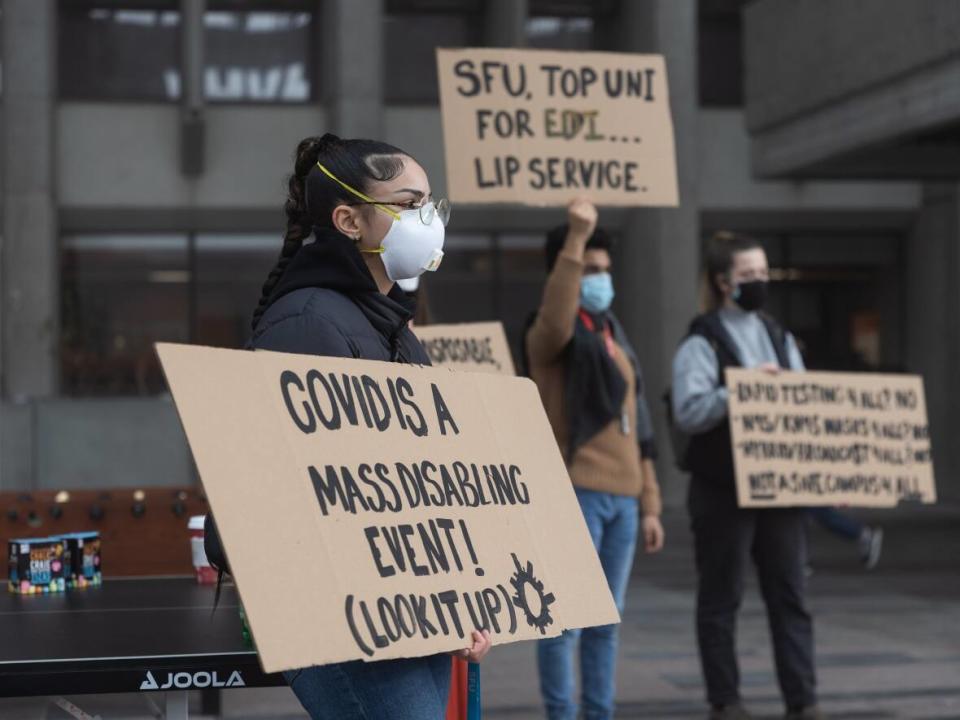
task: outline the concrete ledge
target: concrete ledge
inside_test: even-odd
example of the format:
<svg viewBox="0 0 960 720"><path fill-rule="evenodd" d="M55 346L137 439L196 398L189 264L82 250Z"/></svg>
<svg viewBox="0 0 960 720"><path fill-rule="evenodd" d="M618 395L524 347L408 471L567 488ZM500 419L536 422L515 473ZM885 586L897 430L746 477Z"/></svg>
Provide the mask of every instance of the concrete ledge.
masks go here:
<svg viewBox="0 0 960 720"><path fill-rule="evenodd" d="M934 65L841 100L774 127L757 132L753 135L752 162L754 173L762 177L811 174L816 166L857 150L878 146L960 120L960 58L955 57L947 61ZM926 170L942 177L944 172L957 177L960 172L952 154L944 154L942 166L932 165ZM821 174L832 176L842 175L842 169L836 168Z"/></svg>
<svg viewBox="0 0 960 720"><path fill-rule="evenodd" d="M30 489L32 485L34 457L32 439L33 412L31 405L25 404L2 403L0 407L0 490L7 491L11 490Z"/></svg>
<svg viewBox="0 0 960 720"><path fill-rule="evenodd" d="M36 411L36 488L181 485L188 484L193 481L192 460L173 403L169 398L159 398L49 400L39 402Z"/></svg>
<svg viewBox="0 0 960 720"><path fill-rule="evenodd" d="M876 0L758 0L747 4L743 11L747 114L750 131L766 130L870 88L876 88L926 67L948 60L960 50L960 5L953 0L889 0L883 3Z"/></svg>
<svg viewBox="0 0 960 720"><path fill-rule="evenodd" d="M0 490L96 487L186 485L195 481L191 456L173 404L169 397L161 396L153 398L52 399L23 404L4 403L0 409Z"/></svg>
<svg viewBox="0 0 960 720"><path fill-rule="evenodd" d="M703 212L735 210L764 211L781 211L787 213L810 213L842 211L885 212L913 212L920 206L920 185L914 182L784 181L763 181L753 176L746 161L751 151L751 141L746 127L744 113L740 110L701 109L699 113L700 163L699 204Z"/></svg>

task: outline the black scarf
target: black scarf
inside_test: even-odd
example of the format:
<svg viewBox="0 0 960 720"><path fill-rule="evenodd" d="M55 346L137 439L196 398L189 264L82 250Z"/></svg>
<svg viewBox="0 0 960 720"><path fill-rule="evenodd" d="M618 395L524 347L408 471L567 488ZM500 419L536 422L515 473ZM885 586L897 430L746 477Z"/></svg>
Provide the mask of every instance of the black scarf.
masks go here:
<svg viewBox="0 0 960 720"><path fill-rule="evenodd" d="M565 405L568 427L567 462L572 462L576 450L588 441L615 419L621 416L627 385L626 381L607 349L602 331L609 321L606 313L590 316L597 331L590 331L578 313L573 337L564 350L565 382Z"/></svg>
<svg viewBox="0 0 960 720"><path fill-rule="evenodd" d="M382 294L354 242L334 229L313 226L314 242L306 245L294 255L269 298L268 305L292 291L306 287L317 287L335 290L350 297L374 328L388 340L393 360L410 361L402 356L399 337L412 316L410 302L398 285L394 285L388 295Z"/></svg>
<svg viewBox="0 0 960 720"><path fill-rule="evenodd" d="M573 336L563 351L563 359L565 376L564 404L568 428L566 463L571 463L577 449L603 429L610 421L620 417L626 392L627 382L609 354L602 334L588 329L578 313ZM618 324L611 314L604 313L598 316L591 315L595 328L602 330L608 322L617 341L622 346L636 369L635 356ZM523 360L526 375L530 370L525 341L523 347ZM528 332L536 318L536 312L528 318L524 334Z"/></svg>

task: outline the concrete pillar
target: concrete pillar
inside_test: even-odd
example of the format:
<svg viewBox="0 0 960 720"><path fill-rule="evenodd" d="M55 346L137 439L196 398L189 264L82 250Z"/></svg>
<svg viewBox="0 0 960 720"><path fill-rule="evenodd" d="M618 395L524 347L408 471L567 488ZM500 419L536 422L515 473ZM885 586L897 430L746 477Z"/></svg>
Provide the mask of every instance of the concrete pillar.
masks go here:
<svg viewBox="0 0 960 720"><path fill-rule="evenodd" d="M520 48L526 45L525 23L528 13L528 0L485 0L483 10L483 45L489 47L509 47Z"/></svg>
<svg viewBox="0 0 960 720"><path fill-rule="evenodd" d="M671 381L671 365L674 352L697 308L699 253L698 163L697 4L694 0L622 0L611 33L618 51L661 54L665 55L677 152L680 207L673 209L638 209L626 213L615 258L616 310L639 354L661 450L657 467L667 505L682 505L686 485L675 471L661 395Z"/></svg>
<svg viewBox="0 0 960 720"><path fill-rule="evenodd" d="M322 51L322 69L325 73L325 105L329 130L344 137L382 139L383 133L383 0L323 0L320 5Z"/></svg>
<svg viewBox="0 0 960 720"><path fill-rule="evenodd" d="M181 172L188 177L201 176L204 170L205 142L204 91L205 49L204 18L207 0L180 0L181 27L180 42L180 69L182 81L180 132Z"/></svg>
<svg viewBox="0 0 960 720"><path fill-rule="evenodd" d="M906 270L906 357L908 371L921 374L924 378L939 500L960 501L960 447L955 440L956 428L960 426L960 375L956 372L960 364L960 186L953 184L925 185L923 204L905 248Z"/></svg>
<svg viewBox="0 0 960 720"><path fill-rule="evenodd" d="M54 0L4 0L2 37L4 118L2 135L3 201L3 242L0 266L0 370L3 396L17 401L55 394L57 387L59 322L58 232L55 196L54 143L56 100L56 4Z"/></svg>

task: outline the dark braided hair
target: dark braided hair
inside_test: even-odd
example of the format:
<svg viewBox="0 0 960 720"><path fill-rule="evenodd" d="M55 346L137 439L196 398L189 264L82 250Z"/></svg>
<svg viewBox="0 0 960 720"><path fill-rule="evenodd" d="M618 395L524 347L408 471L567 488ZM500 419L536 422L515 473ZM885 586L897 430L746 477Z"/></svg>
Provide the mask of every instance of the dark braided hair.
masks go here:
<svg viewBox="0 0 960 720"><path fill-rule="evenodd" d="M251 319L254 330L267 307L272 293L290 262L310 235L313 227L333 228L332 211L340 204L354 202L357 198L324 174L316 164L320 161L336 178L366 194L374 182L381 182L393 179L403 171L403 158L410 155L395 147L378 141L355 139L343 139L328 133L320 137L313 136L304 139L297 145L293 173L288 180L288 195L284 208L287 218L287 226L278 260L262 286L261 297Z"/></svg>

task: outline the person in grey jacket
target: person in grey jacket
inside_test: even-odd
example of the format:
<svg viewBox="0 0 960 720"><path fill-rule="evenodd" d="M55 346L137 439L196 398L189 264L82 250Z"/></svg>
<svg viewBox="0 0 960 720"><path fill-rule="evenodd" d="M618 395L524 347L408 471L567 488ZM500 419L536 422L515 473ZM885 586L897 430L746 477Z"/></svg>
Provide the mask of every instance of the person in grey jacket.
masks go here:
<svg viewBox="0 0 960 720"><path fill-rule="evenodd" d="M330 134L304 139L298 146L286 204L287 229L278 261L267 277L253 319L253 335L248 347L254 349L430 365L428 355L408 327L411 314L404 292L394 282L414 277L439 265L449 210L445 200L433 199L426 172L412 157L395 147L371 140L344 140ZM359 661L303 668L283 674L312 720L368 720L387 717L403 720L434 720L445 715L450 680L451 658L441 655L366 663ZM472 646L456 654L465 659L478 662L490 648L489 632L472 632ZM227 560L220 548L207 543L208 556L212 565L225 570ZM209 524L206 537L216 538L215 526ZM289 622L306 622L310 618L290 618Z"/></svg>
<svg viewBox="0 0 960 720"><path fill-rule="evenodd" d="M803 508L740 509L737 502L724 371L728 367L758 368L774 374L782 369L803 370L804 365L794 338L761 310L766 297L769 274L766 254L757 241L725 232L713 238L707 254L706 271L713 309L692 321L689 334L677 351L673 365L673 416L677 427L691 437L685 460L691 472L688 506L695 543L695 558L698 580L696 620L698 643L711 720L745 720L751 717L741 704L735 644L736 615L741 604L747 560L752 555L770 624L778 680L787 709L787 720L817 720L822 718L816 699L812 619L805 602L806 539Z"/></svg>

